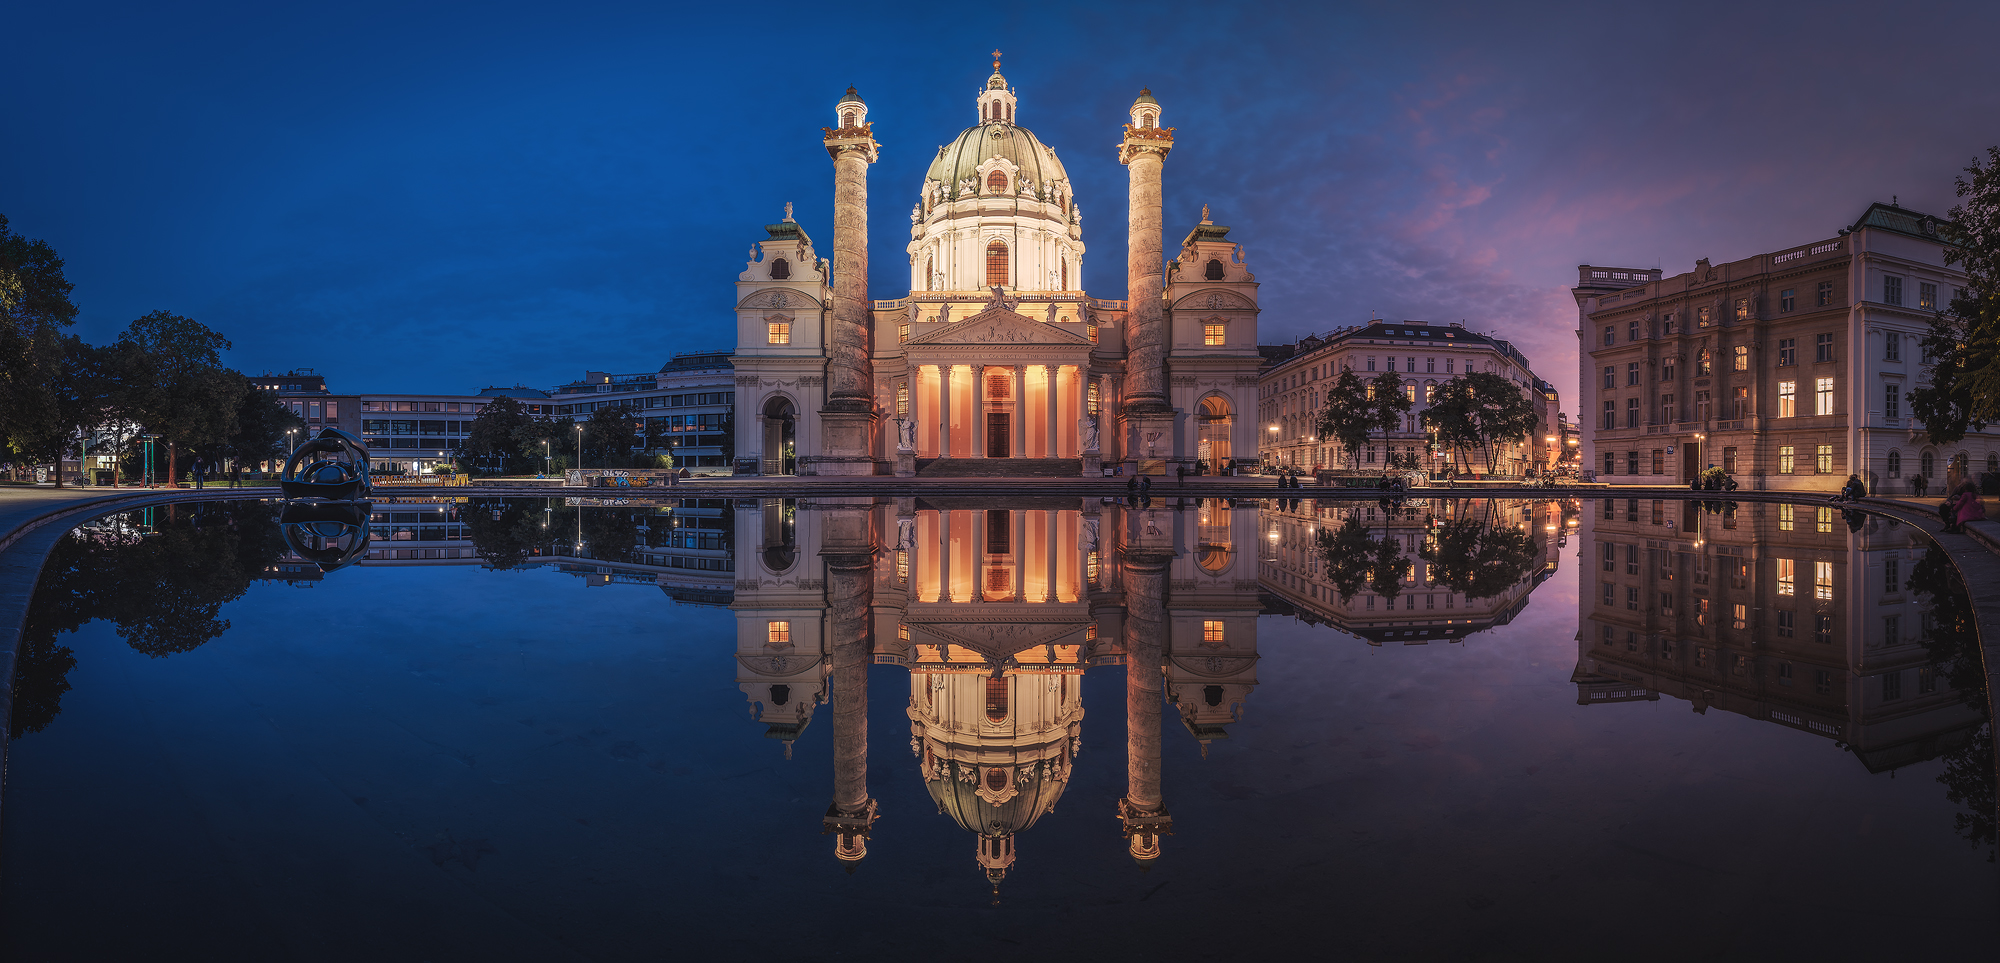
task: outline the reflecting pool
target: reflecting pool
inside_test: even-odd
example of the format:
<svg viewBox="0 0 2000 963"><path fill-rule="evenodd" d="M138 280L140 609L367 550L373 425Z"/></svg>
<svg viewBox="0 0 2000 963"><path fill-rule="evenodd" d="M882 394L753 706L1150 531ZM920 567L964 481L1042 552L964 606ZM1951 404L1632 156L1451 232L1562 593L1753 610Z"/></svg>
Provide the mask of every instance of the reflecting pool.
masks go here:
<svg viewBox="0 0 2000 963"><path fill-rule="evenodd" d="M643 959L716 951L804 958L901 959L947 952L1220 957L1309 946L1358 958L1834 958L1984 948L2000 918L1990 723L1964 594L1945 556L1908 525L1824 505L1632 500L1356 500L823 498L729 500L471 499L434 496L379 499L365 519L301 521L268 502L126 512L82 526L58 546L38 586L21 652L0 851L0 952L10 959Z"/></svg>

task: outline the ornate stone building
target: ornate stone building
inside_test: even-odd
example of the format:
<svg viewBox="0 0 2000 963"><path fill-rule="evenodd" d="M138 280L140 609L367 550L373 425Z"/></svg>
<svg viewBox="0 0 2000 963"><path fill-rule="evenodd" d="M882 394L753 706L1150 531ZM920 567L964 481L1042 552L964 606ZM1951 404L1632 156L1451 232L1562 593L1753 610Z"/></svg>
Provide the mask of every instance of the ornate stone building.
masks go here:
<svg viewBox="0 0 2000 963"><path fill-rule="evenodd" d="M1163 259L1161 176L1175 134L1159 124L1161 105L1145 90L1133 103L1117 157L1129 170L1128 268L1123 301L1094 297L1084 290L1082 216L1066 169L1053 150L1016 121L1019 99L994 60L994 71L976 97L977 123L937 150L910 212L908 295L890 300L869 300L867 170L878 154L866 105L852 87L836 106L836 124L823 138L835 166L834 257L824 259L790 212L759 241L737 283L737 471L766 474L1096 474L1101 466L1160 473L1199 461L1212 468L1256 453L1257 283L1228 229L1203 215L1171 262Z"/></svg>

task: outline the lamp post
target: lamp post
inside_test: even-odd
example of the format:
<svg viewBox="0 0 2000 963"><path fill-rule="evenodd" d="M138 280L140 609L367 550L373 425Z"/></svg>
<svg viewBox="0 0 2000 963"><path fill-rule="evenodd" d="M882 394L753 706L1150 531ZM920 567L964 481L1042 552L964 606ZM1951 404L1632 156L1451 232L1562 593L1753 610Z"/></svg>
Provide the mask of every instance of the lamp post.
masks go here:
<svg viewBox="0 0 2000 963"><path fill-rule="evenodd" d="M582 446L584 427L583 423L578 423L575 427L577 434L577 467L579 471L583 468L582 457Z"/></svg>
<svg viewBox="0 0 2000 963"><path fill-rule="evenodd" d="M545 456L545 475L549 474L552 470L552 457L550 453L550 444L549 439L544 438Z"/></svg>

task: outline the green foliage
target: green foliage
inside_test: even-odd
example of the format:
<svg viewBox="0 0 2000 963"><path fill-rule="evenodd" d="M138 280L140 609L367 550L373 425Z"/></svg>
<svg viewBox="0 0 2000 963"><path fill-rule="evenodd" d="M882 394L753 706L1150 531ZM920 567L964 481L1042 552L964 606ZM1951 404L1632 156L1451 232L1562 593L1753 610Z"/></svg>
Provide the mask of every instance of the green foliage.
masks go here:
<svg viewBox="0 0 2000 963"><path fill-rule="evenodd" d="M1406 391L1404 380L1395 371L1387 371L1379 374L1369 382L1370 395L1369 406L1373 419L1370 430L1393 431L1400 429L1405 418L1415 403Z"/></svg>
<svg viewBox="0 0 2000 963"><path fill-rule="evenodd" d="M1316 538L1326 578L1344 603L1360 590L1367 581L1376 549L1375 541L1358 517L1350 516L1338 529L1320 528Z"/></svg>
<svg viewBox="0 0 2000 963"><path fill-rule="evenodd" d="M289 449L288 431L296 431L295 437L302 442L306 440L306 422L268 392L258 389L245 378L237 375L238 400L235 415L235 428L227 440L239 462L244 464L283 458Z"/></svg>
<svg viewBox="0 0 2000 963"><path fill-rule="evenodd" d="M1947 445L2000 420L2000 146L1990 147L1986 164L1976 160L1955 183L1957 196L1966 199L1949 211L1950 222L1943 232L1950 242L1945 251L1946 264L1961 266L1968 278L1964 296L1953 297L1948 310L1935 313L1922 344L1934 367L1930 385L1908 393L1913 415L1935 442Z"/></svg>
<svg viewBox="0 0 2000 963"><path fill-rule="evenodd" d="M45 241L28 239L10 231L5 215L0 215L0 446L30 460L52 460L51 450L60 445L61 423L69 418L60 398L59 383L76 370L67 353L82 342L63 336L62 329L72 324L78 310L69 298L72 287L63 274L64 262Z"/></svg>
<svg viewBox="0 0 2000 963"><path fill-rule="evenodd" d="M1346 452L1352 464L1358 467L1358 451L1368 440L1377 427L1378 414L1370 400L1367 383L1350 368L1344 367L1328 389L1324 405L1315 417L1315 430L1321 437L1333 440Z"/></svg>
<svg viewBox="0 0 2000 963"><path fill-rule="evenodd" d="M631 466L632 449L640 443L638 411L622 404L596 410L585 424L583 447L586 464L594 468L622 468Z"/></svg>
<svg viewBox="0 0 2000 963"><path fill-rule="evenodd" d="M501 396L484 406L472 423L463 449L478 464L485 464L487 459L497 458L499 472L506 473L525 457L527 446L522 443L533 437L527 431L533 427L533 419L524 406L514 398ZM536 442L534 455L540 456L540 445Z"/></svg>
<svg viewBox="0 0 2000 963"><path fill-rule="evenodd" d="M221 366L219 353L231 346L226 338L193 320L160 310L132 322L113 347L106 367L113 375L117 408L167 443L169 465L176 465L179 451L195 451L224 443L238 430L236 420L242 387L241 376Z"/></svg>
<svg viewBox="0 0 2000 963"><path fill-rule="evenodd" d="M1493 372L1468 372L1439 384L1434 391L1431 404L1422 417L1426 427L1437 434L1438 443L1456 453L1462 466L1467 465L1466 454L1478 449L1489 473L1497 471L1503 447L1524 441L1540 426L1534 403L1521 386Z"/></svg>

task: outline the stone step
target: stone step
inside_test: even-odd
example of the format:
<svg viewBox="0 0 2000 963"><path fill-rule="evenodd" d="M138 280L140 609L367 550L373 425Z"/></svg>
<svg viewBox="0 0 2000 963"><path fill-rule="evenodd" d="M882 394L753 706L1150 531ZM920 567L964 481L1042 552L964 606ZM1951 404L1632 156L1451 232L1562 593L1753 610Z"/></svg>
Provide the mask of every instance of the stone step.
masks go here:
<svg viewBox="0 0 2000 963"><path fill-rule="evenodd" d="M917 476L922 477L1052 478L1076 478L1081 476L1082 464L1081 459L975 458L917 459Z"/></svg>

